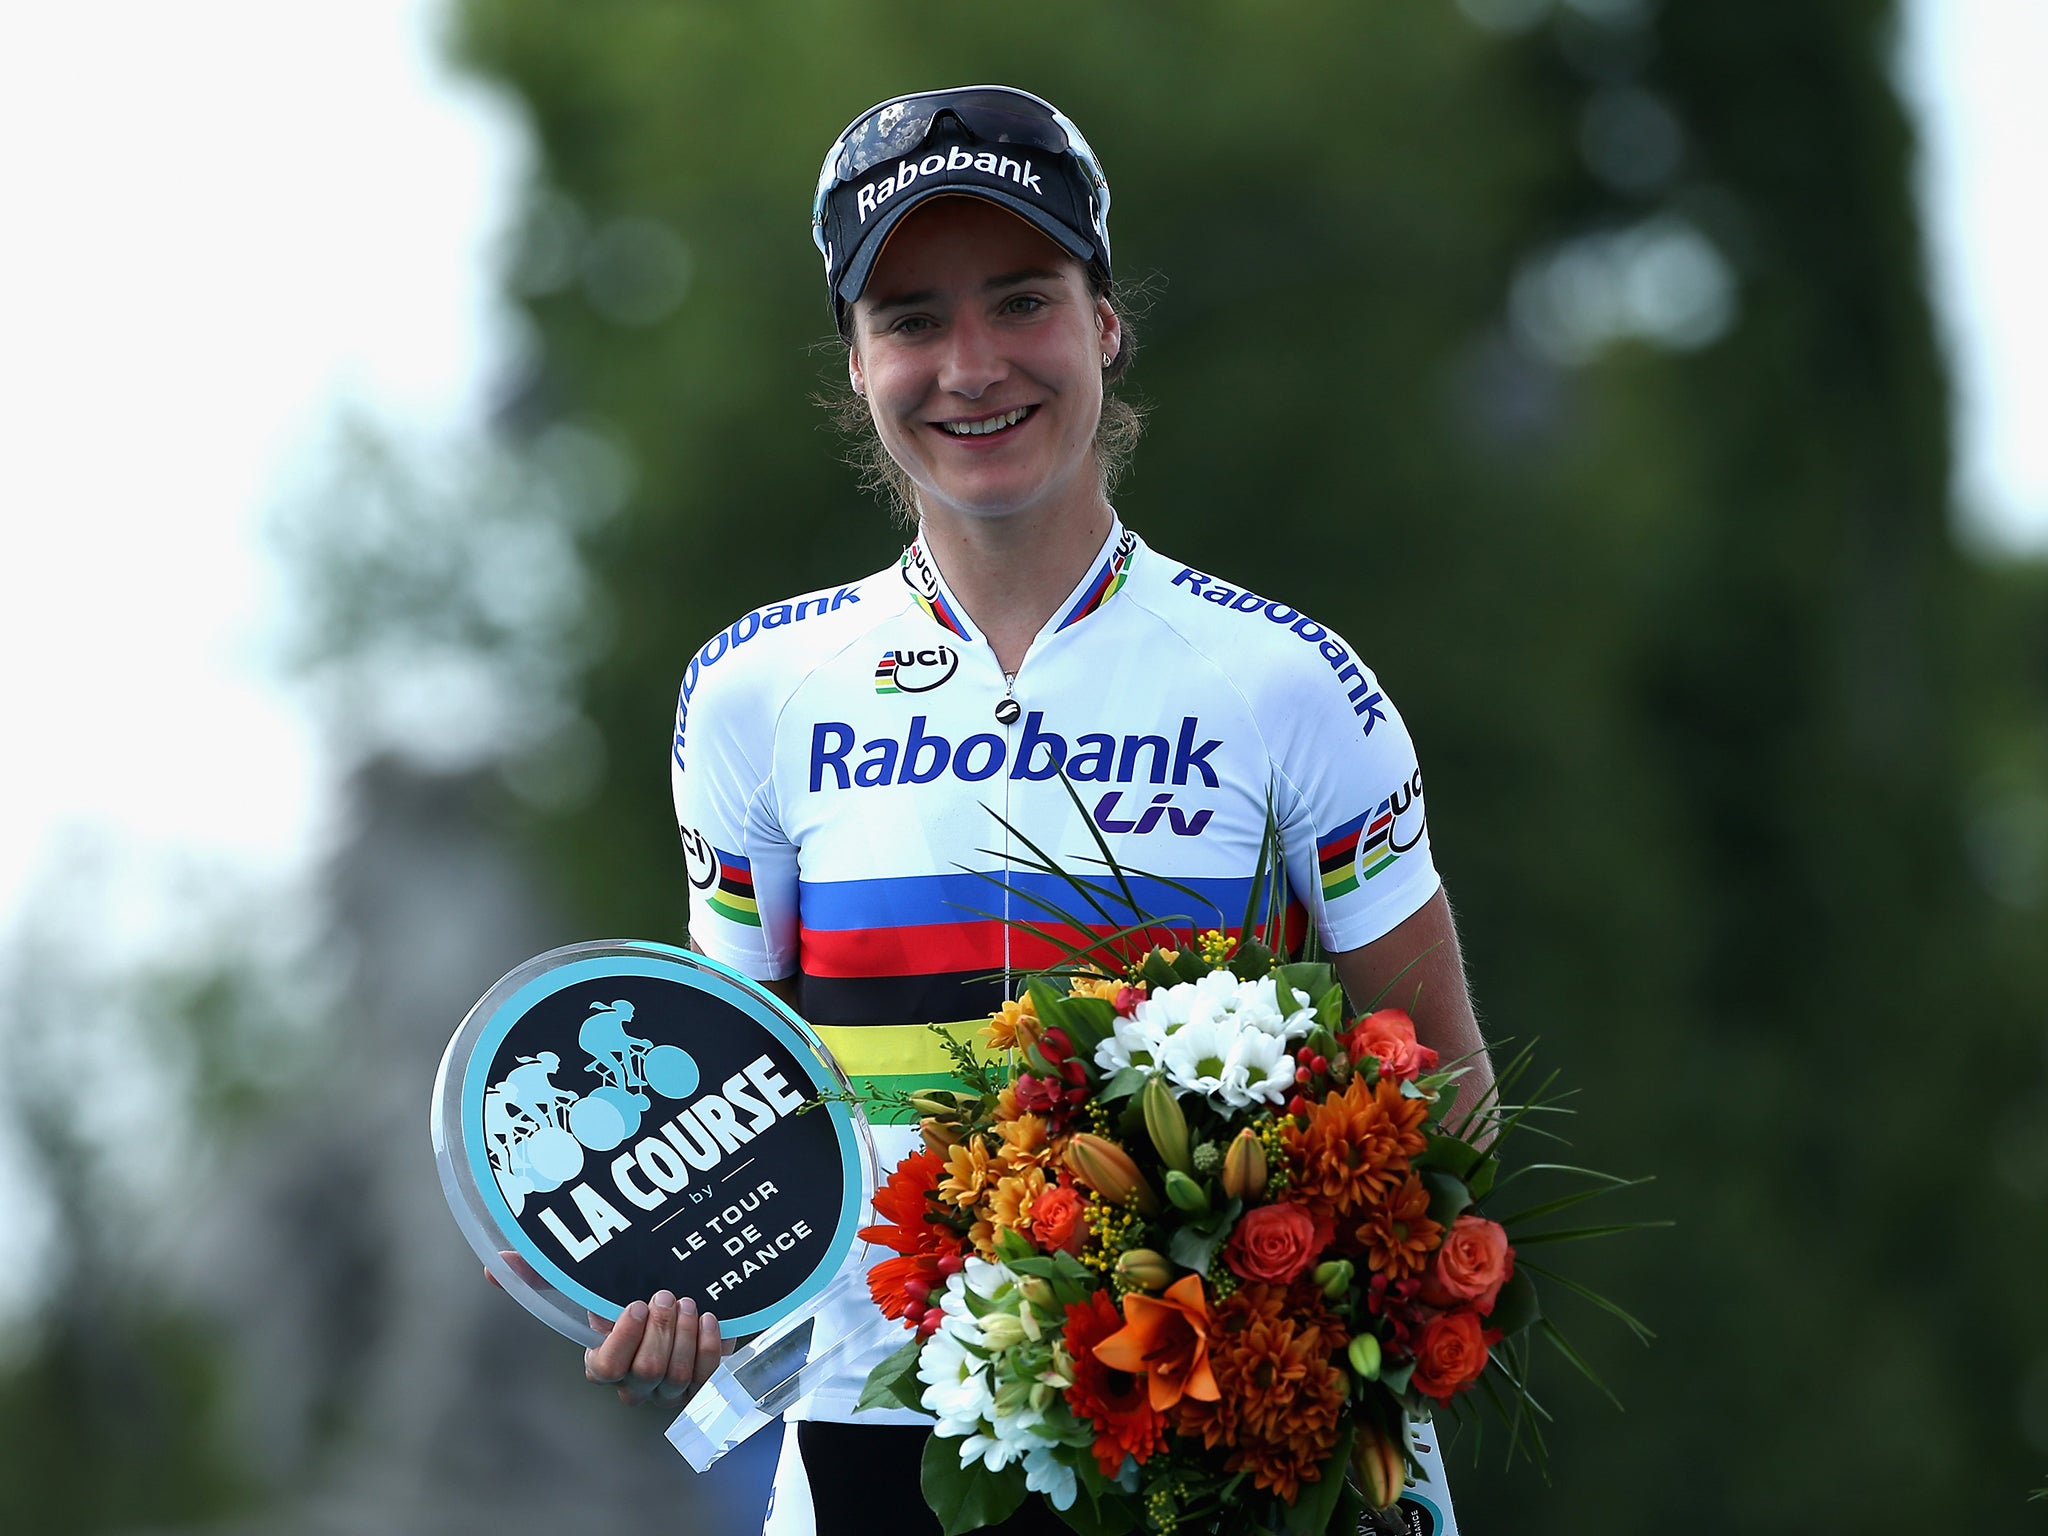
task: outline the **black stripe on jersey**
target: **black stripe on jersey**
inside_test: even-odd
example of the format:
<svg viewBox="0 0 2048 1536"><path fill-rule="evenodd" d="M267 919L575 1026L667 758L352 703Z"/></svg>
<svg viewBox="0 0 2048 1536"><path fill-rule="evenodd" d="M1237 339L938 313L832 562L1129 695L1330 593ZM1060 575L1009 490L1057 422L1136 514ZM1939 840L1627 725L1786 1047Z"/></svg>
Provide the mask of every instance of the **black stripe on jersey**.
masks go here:
<svg viewBox="0 0 2048 1536"><path fill-rule="evenodd" d="M861 978L821 977L804 974L799 977L798 1012L813 1024L828 1025L952 1022L992 1013L1006 997L1000 978L978 971L935 975Z"/></svg>

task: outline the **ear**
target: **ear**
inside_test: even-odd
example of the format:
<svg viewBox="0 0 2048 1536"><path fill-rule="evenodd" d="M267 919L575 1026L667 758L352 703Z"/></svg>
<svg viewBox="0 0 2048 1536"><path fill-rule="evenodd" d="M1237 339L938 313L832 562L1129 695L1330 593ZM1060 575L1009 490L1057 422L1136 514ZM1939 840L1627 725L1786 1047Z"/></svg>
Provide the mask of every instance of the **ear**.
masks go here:
<svg viewBox="0 0 2048 1536"><path fill-rule="evenodd" d="M1114 359L1121 350L1121 324L1115 310L1106 297L1098 297L1095 302L1099 333L1101 354Z"/></svg>
<svg viewBox="0 0 2048 1536"><path fill-rule="evenodd" d="M863 367L856 347L849 344L848 353L849 378L852 389L856 395L865 397L867 390Z"/></svg>

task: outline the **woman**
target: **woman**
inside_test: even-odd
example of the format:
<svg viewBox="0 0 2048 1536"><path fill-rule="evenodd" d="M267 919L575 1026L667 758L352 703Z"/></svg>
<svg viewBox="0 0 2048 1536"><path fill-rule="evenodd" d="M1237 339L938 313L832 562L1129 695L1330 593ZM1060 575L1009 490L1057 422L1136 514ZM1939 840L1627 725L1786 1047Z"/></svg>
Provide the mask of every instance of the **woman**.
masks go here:
<svg viewBox="0 0 2048 1536"><path fill-rule="evenodd" d="M1402 721L1347 642L1306 615L1161 556L1118 522L1107 489L1136 419L1105 394L1129 364L1129 337L1113 296L1107 181L1076 126L1036 96L983 86L900 98L861 114L826 155L813 222L850 375L917 534L898 562L867 579L755 611L710 640L685 670L674 744L675 803L686 843L713 853L691 895L692 945L775 989L814 1024L852 1078L900 1085L944 1079L947 1060L926 1025L978 1020L1006 994L1006 977L1054 957L1009 920L1046 920L1037 897L1072 906L1051 876L1024 867L1023 837L1079 870L1105 839L1122 866L1168 878L1202 896L1140 880L1145 915L1228 929L1241 919L1269 816L1278 822L1295 904L1290 933L1313 921L1353 997L1371 1000L1396 983L1425 1043L1488 1076L1447 905L1430 858L1420 776ZM774 1523L810 1512L819 1531L918 1528L918 1420L902 1413L854 1414L859 1369L812 1398L786 1441ZM681 1402L717 1363L717 1319L664 1292L623 1314L585 1366L627 1401ZM877 1128L885 1168L913 1144L908 1125ZM1035 1499L1006 1529L1064 1529Z"/></svg>

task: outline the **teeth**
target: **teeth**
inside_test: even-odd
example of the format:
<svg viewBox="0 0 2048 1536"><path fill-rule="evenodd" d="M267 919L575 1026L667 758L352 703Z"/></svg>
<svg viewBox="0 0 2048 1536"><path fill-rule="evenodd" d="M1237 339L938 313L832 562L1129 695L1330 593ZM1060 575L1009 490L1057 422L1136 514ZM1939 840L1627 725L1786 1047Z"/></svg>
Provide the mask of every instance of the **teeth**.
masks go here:
<svg viewBox="0 0 2048 1536"><path fill-rule="evenodd" d="M986 435L1013 425L1022 420L1027 413L1028 407L1020 407L1007 413L977 422L967 423L940 423L941 429L955 436Z"/></svg>

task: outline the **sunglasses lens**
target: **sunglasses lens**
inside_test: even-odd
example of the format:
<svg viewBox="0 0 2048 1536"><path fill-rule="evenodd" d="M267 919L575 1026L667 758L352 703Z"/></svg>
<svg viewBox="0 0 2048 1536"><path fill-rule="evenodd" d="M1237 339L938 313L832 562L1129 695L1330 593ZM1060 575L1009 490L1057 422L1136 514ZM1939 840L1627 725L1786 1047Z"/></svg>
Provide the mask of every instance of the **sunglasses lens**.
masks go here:
<svg viewBox="0 0 2048 1536"><path fill-rule="evenodd" d="M937 117L950 111L972 135L985 142L1017 144L1053 152L1065 152L1069 137L1049 113L1024 98L998 91L970 91L934 94L884 106L849 132L835 168L840 181L856 178L891 158L906 155L924 141Z"/></svg>

